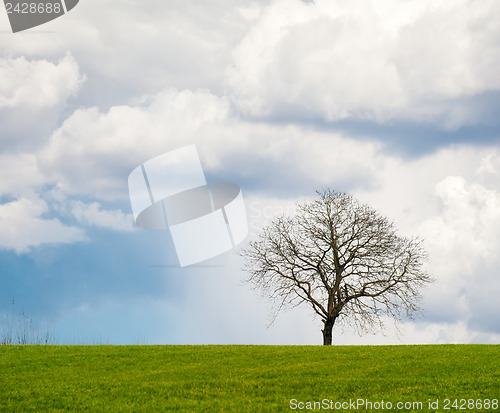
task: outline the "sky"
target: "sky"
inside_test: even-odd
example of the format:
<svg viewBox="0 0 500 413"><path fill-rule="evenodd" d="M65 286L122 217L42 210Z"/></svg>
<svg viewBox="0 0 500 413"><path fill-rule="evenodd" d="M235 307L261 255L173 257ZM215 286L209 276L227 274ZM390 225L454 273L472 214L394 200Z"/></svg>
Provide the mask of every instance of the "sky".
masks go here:
<svg viewBox="0 0 500 413"><path fill-rule="evenodd" d="M250 239L275 215L293 213L294 202L314 197L316 189L331 188L349 192L393 221L401 235L421 237L430 256L425 268L437 281L422 291L424 314L397 327L388 321L385 330L361 335L347 325L334 330L334 344L500 343L500 134L500 2L493 0L460 0L436 2L428 0L268 0L254 1L232 0L157 1L149 0L81 0L72 11L44 25L13 34L4 8L0 13L0 331L24 311L38 331L50 330L59 344L321 344L321 325L307 306L286 310L272 323L272 303L244 282L243 260L236 249L194 266L179 268L169 232L142 229L134 224L127 186L128 175L140 164L160 154L195 143L208 181L234 182L241 187L248 215Z"/></svg>

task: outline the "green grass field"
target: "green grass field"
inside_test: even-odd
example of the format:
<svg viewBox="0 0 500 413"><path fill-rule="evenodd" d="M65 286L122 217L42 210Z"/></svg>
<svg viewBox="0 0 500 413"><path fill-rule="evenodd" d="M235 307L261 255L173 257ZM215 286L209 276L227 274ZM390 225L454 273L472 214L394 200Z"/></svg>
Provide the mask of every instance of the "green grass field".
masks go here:
<svg viewBox="0 0 500 413"><path fill-rule="evenodd" d="M393 403L391 411L500 411L491 401L488 408L479 409L478 400L500 399L500 345L368 346L66 346L0 346L0 411L111 411L248 412L273 411L312 411L306 403L325 400L323 407L335 407L335 403L362 400L374 403ZM423 407L397 408L397 403L421 402ZM439 409L428 409L428 402L439 400ZM474 400L473 410L459 399ZM372 411L387 411L375 404ZM331 411L352 411L337 404L340 409ZM459 398L455 409L451 403Z"/></svg>

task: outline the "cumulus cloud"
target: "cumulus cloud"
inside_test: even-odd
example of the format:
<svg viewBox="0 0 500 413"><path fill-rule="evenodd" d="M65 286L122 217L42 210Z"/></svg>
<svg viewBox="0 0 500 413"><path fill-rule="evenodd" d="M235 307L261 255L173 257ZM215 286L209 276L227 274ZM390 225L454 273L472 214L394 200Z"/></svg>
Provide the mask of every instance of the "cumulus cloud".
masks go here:
<svg viewBox="0 0 500 413"><path fill-rule="evenodd" d="M431 224L433 228L443 238L435 240L439 244L460 246L463 252L468 251L470 255L485 259L495 257L499 246L494 241L500 238L500 193L487 189L481 185L467 182L462 176L449 176L436 185L436 194L442 203L444 211L440 218L440 222Z"/></svg>
<svg viewBox="0 0 500 413"><path fill-rule="evenodd" d="M483 157L476 171L475 176L478 182L482 184L485 188L492 189L500 190L500 150L496 148L491 150L487 155Z"/></svg>
<svg viewBox="0 0 500 413"><path fill-rule="evenodd" d="M441 213L422 222L421 228L431 252L432 269L438 274L440 281L429 295L431 306L436 312L432 317L445 321L456 320L459 315L462 320L476 330L489 330L500 334L500 325L494 316L500 309L497 297L500 292L500 281L497 270L500 261L498 257L500 246L500 193L473 182L469 183L463 176L449 176L436 184L436 194L441 204Z"/></svg>
<svg viewBox="0 0 500 413"><path fill-rule="evenodd" d="M39 171L35 153L19 153L17 154L0 154L0 175L3 179L0 179L0 196L5 194L16 195L24 194L27 191L31 191L32 188L46 183L46 178Z"/></svg>
<svg viewBox="0 0 500 413"><path fill-rule="evenodd" d="M426 324L428 342L475 342L479 340L491 341L500 334L500 325L495 315L500 309L497 297L500 292L500 280L497 269L500 264L500 260L497 253L500 248L500 188L498 182L493 179L498 171L496 148L478 148L466 145L448 148L411 162L400 162L396 159L391 160L382 173L381 186L375 190L359 192L358 196L395 222L401 233L405 235L416 235L422 238L429 254L428 270L438 281L423 291L425 315L421 327Z"/></svg>
<svg viewBox="0 0 500 413"><path fill-rule="evenodd" d="M135 95L171 87L196 89L207 87L222 93L224 86L224 69L230 62L232 49L244 35L251 23L239 10L248 8L248 2L244 0L220 1L160 2L153 0L125 2L118 0L97 3L81 2L70 13L43 26L45 30L51 31L50 35L33 35L21 33L15 36L1 36L0 48L12 55L21 54L34 57L58 57L62 51L70 50L78 60L81 68L88 76L84 98L89 106L98 99L108 105L116 105ZM268 0L256 0L257 5ZM4 30L10 30L7 21Z"/></svg>
<svg viewBox="0 0 500 413"><path fill-rule="evenodd" d="M55 64L46 60L28 60L24 57L0 59L0 109L22 107L29 109L40 109L54 106L64 101L77 92L86 78L80 74L78 64L69 52Z"/></svg>
<svg viewBox="0 0 500 413"><path fill-rule="evenodd" d="M438 214L423 221L421 225L421 231L425 234L432 249L439 258L438 262L443 267L439 269L458 280L460 275L477 277L481 275L476 273L479 264L490 261L496 261L498 256L497 252L500 247L500 193L476 183L469 183L463 176L449 176L436 184L435 191L440 207Z"/></svg>
<svg viewBox="0 0 500 413"><path fill-rule="evenodd" d="M376 181L377 173L386 160L378 145L370 141L359 142L337 134L312 130L306 127L292 126L284 127L246 122L233 116L227 99L213 95L207 91L166 91L146 98L134 105L113 107L103 113L97 108L81 109L72 114L52 136L47 146L42 150L39 160L41 169L57 181L60 188L70 193L90 194L105 199L123 198L127 196L127 176L137 165L164 152L187 144L196 143L206 170L210 174L235 180L255 190L301 193L308 184L313 189L334 183L345 188L351 186L371 186Z"/></svg>
<svg viewBox="0 0 500 413"><path fill-rule="evenodd" d="M146 97L132 106L115 106L103 113L97 108L80 109L73 113L52 136L49 143L41 152L39 160L42 169L57 181L59 187L69 193L90 194L106 199L127 196L127 176L139 164L155 156L178 146L183 142L191 143L204 133L203 130L226 116L228 109L226 101L205 91L191 92L166 91L151 97Z"/></svg>
<svg viewBox="0 0 500 413"><path fill-rule="evenodd" d="M97 202L87 204L77 200L71 208L71 214L80 222L87 225L114 230L115 231L134 231L133 222L133 216L130 214L126 214L119 210L110 210L102 209L102 206Z"/></svg>
<svg viewBox="0 0 500 413"><path fill-rule="evenodd" d="M500 81L494 70L500 64L499 29L495 23L500 15L500 7L495 1L469 2L465 0L437 4L431 1L413 2L399 2L394 0L354 2L319 0L312 3L276 0L262 10L258 19L233 53L234 62L227 72L227 79L235 103L243 113L258 117L319 118L331 121L341 119L366 119L382 122L405 120L436 122L445 127L450 128L477 121L474 106L461 100L490 91L499 91Z"/></svg>
<svg viewBox="0 0 500 413"><path fill-rule="evenodd" d="M5 249L13 250L18 253L23 253L28 252L31 247L35 247L44 244L51 244L72 243L85 240L86 238L84 232L78 228L65 225L57 218L43 218L43 214L49 211L47 204L42 199L35 197L24 197L10 202L0 204L0 248Z"/></svg>

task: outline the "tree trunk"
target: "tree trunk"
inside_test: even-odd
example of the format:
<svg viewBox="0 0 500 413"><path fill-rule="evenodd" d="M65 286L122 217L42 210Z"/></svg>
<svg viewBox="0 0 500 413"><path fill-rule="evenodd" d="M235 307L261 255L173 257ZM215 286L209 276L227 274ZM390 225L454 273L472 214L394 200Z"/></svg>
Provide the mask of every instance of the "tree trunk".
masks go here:
<svg viewBox="0 0 500 413"><path fill-rule="evenodd" d="M333 318L327 318L324 323L324 329L322 329L323 337L323 345L332 345L332 332L335 321L335 319Z"/></svg>

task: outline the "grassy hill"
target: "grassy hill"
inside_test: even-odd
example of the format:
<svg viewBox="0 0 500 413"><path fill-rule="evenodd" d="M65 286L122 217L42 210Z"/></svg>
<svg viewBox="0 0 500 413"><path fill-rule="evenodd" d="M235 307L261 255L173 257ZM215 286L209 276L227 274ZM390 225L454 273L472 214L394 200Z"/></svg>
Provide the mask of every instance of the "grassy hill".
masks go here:
<svg viewBox="0 0 500 413"><path fill-rule="evenodd" d="M367 410L382 411L392 402L392 411L499 411L500 387L500 345L368 346L64 346L0 346L0 411L140 411L217 412L312 411L313 403L327 411ZM429 402L439 402L439 409L429 408Z"/></svg>

